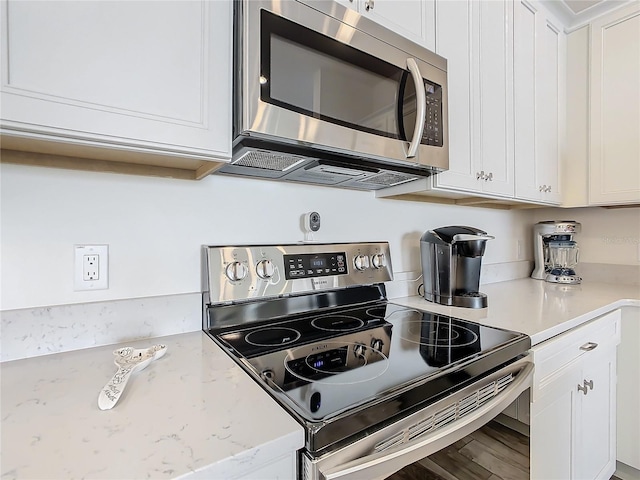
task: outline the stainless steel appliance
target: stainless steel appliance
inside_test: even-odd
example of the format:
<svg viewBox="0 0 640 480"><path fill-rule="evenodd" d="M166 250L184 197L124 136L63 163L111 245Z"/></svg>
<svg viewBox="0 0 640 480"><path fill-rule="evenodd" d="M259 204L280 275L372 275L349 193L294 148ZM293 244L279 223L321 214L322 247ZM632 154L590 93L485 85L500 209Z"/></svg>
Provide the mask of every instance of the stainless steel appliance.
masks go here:
<svg viewBox="0 0 640 480"><path fill-rule="evenodd" d="M312 1L242 0L234 2L234 56L233 159L216 173L220 173L367 190L373 190L414 180L448 168L448 150L447 67L445 59L333 1Z"/></svg>
<svg viewBox="0 0 640 480"><path fill-rule="evenodd" d="M384 242L368 243L249 246L204 246L203 330L234 359L305 428L306 446L299 453L299 479L384 478L405 466L444 447L483 425L507 406L530 385L533 367L526 356L531 340L524 335L396 305L386 300L384 282L393 279L388 243Z"/></svg>
<svg viewBox="0 0 640 480"><path fill-rule="evenodd" d="M574 221L545 221L537 223L534 227L534 253L535 267L530 277L553 283L572 284L578 284L583 279L575 273L574 267L578 265L579 251L577 243L573 239L573 235L581 231L581 224Z"/></svg>
<svg viewBox="0 0 640 480"><path fill-rule="evenodd" d="M495 238L476 228L464 226L448 226L425 232L421 238L420 243L424 285L424 296L426 300L444 305L473 308L483 308L487 306L487 296L479 290L480 275L482 259L485 251L486 241Z"/></svg>

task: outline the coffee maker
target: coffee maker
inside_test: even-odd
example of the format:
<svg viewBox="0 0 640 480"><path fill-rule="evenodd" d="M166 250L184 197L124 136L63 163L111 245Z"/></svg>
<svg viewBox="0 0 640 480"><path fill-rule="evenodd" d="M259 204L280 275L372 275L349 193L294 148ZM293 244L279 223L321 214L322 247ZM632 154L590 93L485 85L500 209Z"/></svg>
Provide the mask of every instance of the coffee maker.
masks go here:
<svg viewBox="0 0 640 480"><path fill-rule="evenodd" d="M487 296L479 291L480 270L487 240L495 238L483 231L472 227L464 226L447 226L425 232L420 241L422 266L424 282L424 296L426 300L444 305L471 308L483 308L487 306Z"/></svg>
<svg viewBox="0 0 640 480"><path fill-rule="evenodd" d="M574 268L578 263L579 250L577 244L573 239L573 235L581 231L581 224L574 221L543 221L534 225L534 253L535 267L531 275L532 278L554 283L569 284L578 284L583 279L577 275Z"/></svg>

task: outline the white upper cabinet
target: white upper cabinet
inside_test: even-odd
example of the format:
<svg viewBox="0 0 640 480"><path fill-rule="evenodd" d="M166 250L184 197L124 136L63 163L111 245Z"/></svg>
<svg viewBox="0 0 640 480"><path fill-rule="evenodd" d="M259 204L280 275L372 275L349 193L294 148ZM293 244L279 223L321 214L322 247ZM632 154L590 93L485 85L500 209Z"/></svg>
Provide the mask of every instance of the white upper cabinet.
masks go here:
<svg viewBox="0 0 640 480"><path fill-rule="evenodd" d="M433 50L434 46L434 6L435 0L335 0L339 3L358 12L362 15L373 20L389 29ZM305 3L313 4L314 0L300 0Z"/></svg>
<svg viewBox="0 0 640 480"><path fill-rule="evenodd" d="M228 160L231 152L231 2L188 1L180 2L122 2L100 1L72 2L31 2L8 0L1 3L2 29L2 103L1 122L4 148L29 149L27 139L70 145L78 145L208 160Z"/></svg>
<svg viewBox="0 0 640 480"><path fill-rule="evenodd" d="M511 2L443 1L436 4L436 53L448 59L449 115L449 135L450 151L449 170L434 177L434 188L477 193L490 196L513 197L514 192L513 145L513 44L512 40L513 6Z"/></svg>
<svg viewBox="0 0 640 480"><path fill-rule="evenodd" d="M517 0L514 5L515 11L514 37L515 149L515 198L553 204L559 204L561 200L560 181L561 122L564 112L562 107L564 95L563 86L565 47L565 41L561 26L553 21L539 5L522 0Z"/></svg>
<svg viewBox="0 0 640 480"><path fill-rule="evenodd" d="M635 3L598 19L591 24L590 75L590 124L589 205L640 204L640 4Z"/></svg>

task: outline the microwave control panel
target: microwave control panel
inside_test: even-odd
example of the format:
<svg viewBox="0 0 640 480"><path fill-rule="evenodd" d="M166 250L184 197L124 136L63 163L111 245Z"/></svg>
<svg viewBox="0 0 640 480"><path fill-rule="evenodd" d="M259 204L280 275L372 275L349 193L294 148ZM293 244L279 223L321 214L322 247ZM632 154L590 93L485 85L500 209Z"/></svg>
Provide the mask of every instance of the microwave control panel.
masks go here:
<svg viewBox="0 0 640 480"><path fill-rule="evenodd" d="M443 130L442 107L442 90L441 86L435 83L424 80L425 91L426 95L426 103L425 124L422 137L421 144L443 147Z"/></svg>

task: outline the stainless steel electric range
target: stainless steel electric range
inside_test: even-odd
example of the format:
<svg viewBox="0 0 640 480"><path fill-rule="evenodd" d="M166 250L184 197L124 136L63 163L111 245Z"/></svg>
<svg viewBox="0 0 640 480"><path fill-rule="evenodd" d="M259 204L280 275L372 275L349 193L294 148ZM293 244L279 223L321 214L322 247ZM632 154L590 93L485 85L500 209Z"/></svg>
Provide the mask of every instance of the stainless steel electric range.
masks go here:
<svg viewBox="0 0 640 480"><path fill-rule="evenodd" d="M531 343L528 336L454 318L395 305L387 300L384 282L393 280L388 243L304 244L257 246L206 246L203 250L203 330L217 343L306 429L306 446L299 454L299 479L384 478L406 465L449 445L489 421L530 386L533 367L526 356Z"/></svg>

